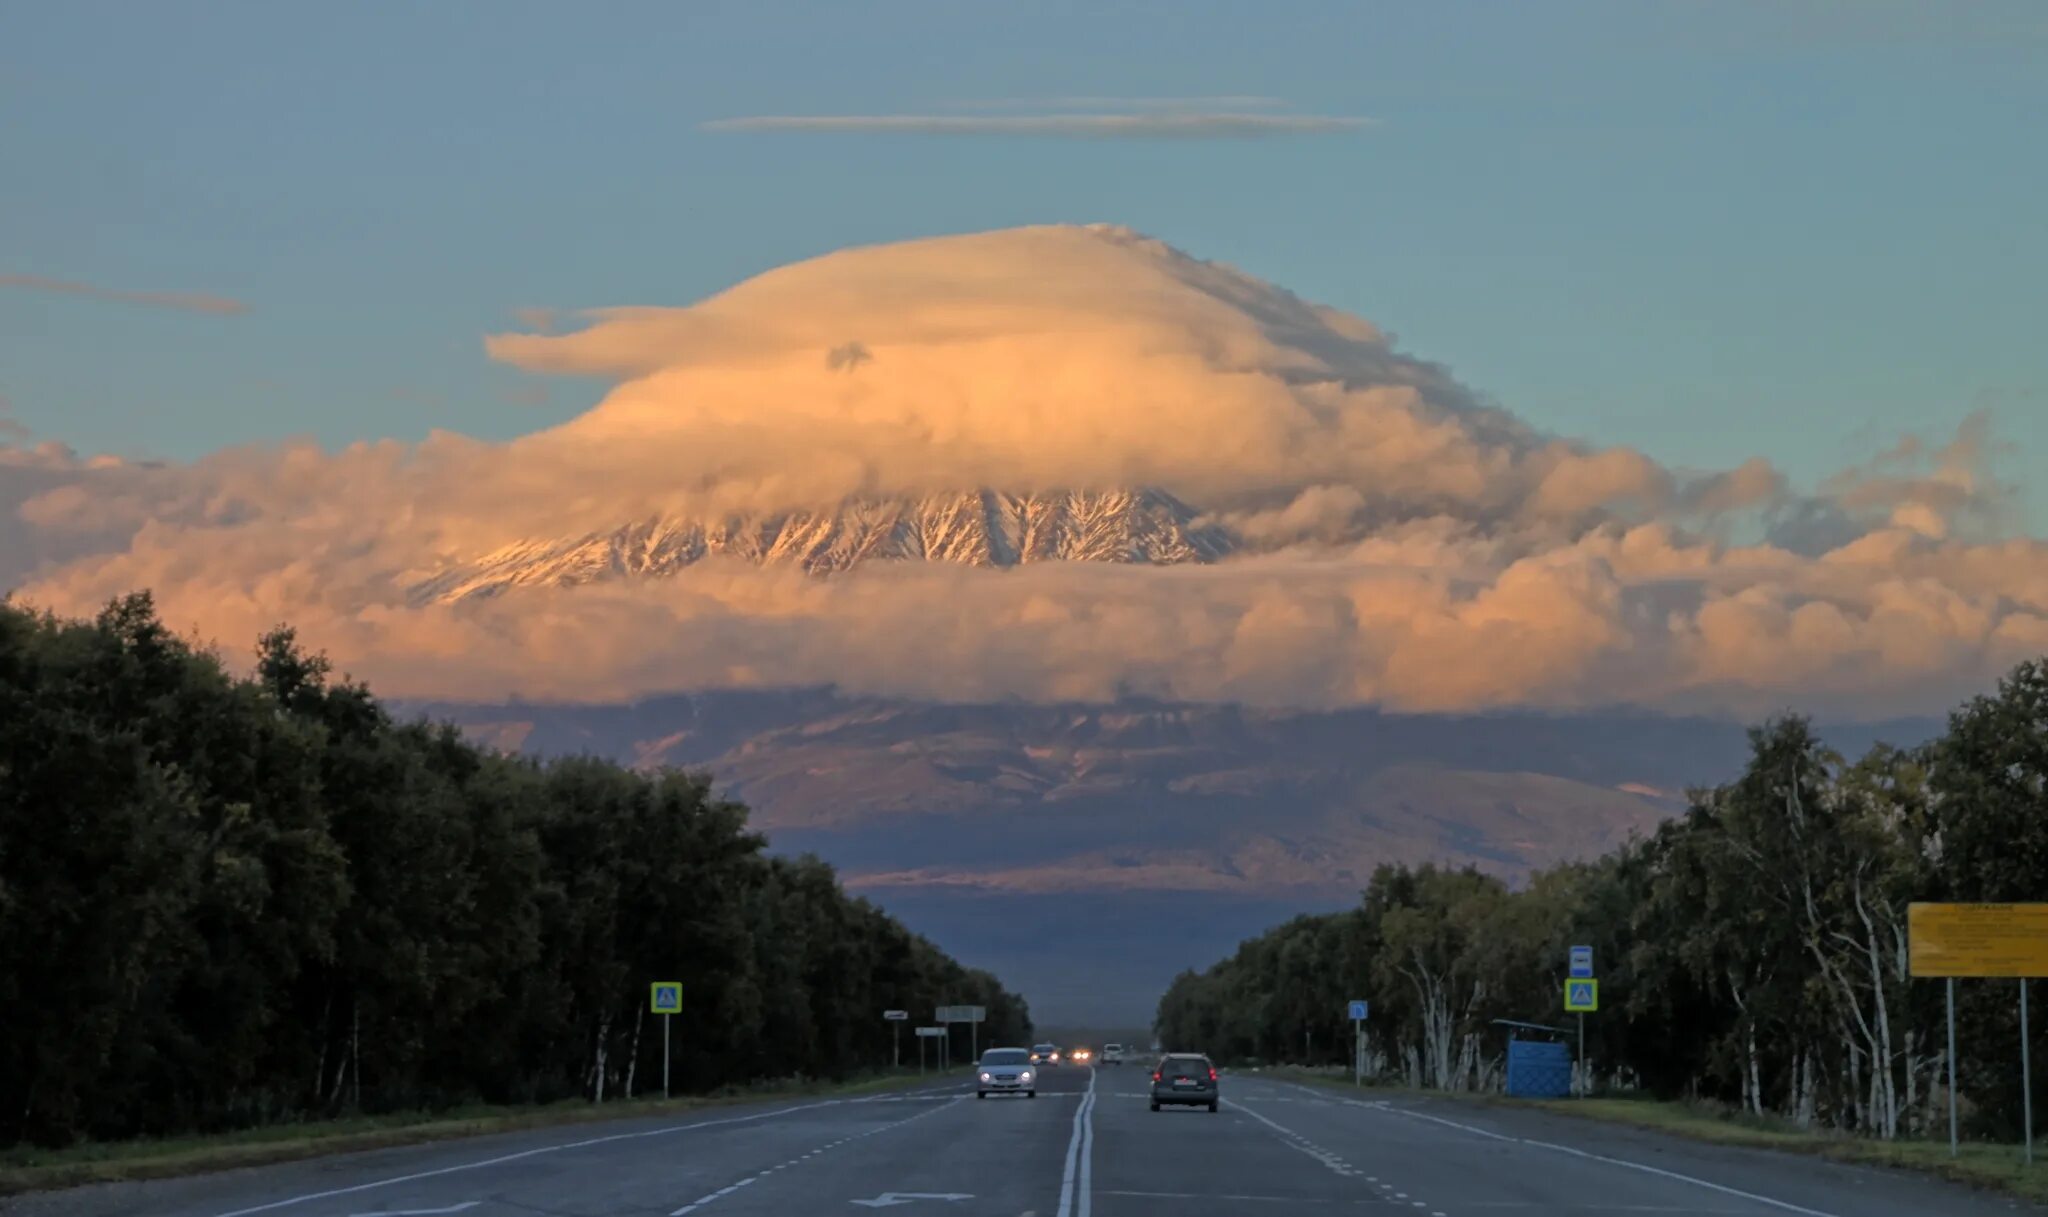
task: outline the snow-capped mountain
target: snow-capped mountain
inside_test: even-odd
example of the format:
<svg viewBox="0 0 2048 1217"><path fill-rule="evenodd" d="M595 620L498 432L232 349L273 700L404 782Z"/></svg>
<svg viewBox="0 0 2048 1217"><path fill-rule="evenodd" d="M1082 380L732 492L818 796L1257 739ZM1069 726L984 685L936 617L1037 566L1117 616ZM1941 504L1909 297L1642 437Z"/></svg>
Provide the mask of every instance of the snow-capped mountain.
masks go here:
<svg viewBox="0 0 2048 1217"><path fill-rule="evenodd" d="M1162 490L1142 489L1017 495L988 491L846 503L828 512L731 517L720 521L660 517L573 537L527 539L444 569L410 588L415 603L453 602L522 587L578 585L609 580L668 576L709 556L731 556L762 564L793 564L814 575L836 574L875 560L944 562L979 567L1005 567L1045 560L1165 565L1214 561L1235 547L1227 532L1198 522L1198 511Z"/></svg>

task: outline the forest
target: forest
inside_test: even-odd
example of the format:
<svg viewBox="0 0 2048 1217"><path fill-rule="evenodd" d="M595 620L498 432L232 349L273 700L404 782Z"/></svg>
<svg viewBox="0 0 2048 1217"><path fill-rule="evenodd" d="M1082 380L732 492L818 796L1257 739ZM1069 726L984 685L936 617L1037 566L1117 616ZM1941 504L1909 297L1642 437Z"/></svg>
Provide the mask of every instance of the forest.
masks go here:
<svg viewBox="0 0 2048 1217"><path fill-rule="evenodd" d="M473 747L450 725L400 720L282 627L261 639L253 665L237 665L165 628L146 593L115 600L93 621L65 620L0 603L0 1146L203 1132L342 1114L659 1094L662 1082L661 1019L647 1013L651 981L681 981L684 1009L674 1020L672 1082L681 1094L768 1079L842 1077L890 1065L892 1032L880 1012L956 1003L988 1006L983 1042L1030 1042L1026 1003L842 888L825 863L769 855L740 804L717 797L699 774L635 771L593 759L532 760Z"/></svg>
<svg viewBox="0 0 2048 1217"><path fill-rule="evenodd" d="M1948 1108L1944 981L1909 975L1907 909L1913 901L2024 902L2048 897L2048 666L2029 661L1953 712L1941 736L1914 748L1880 746L1855 759L1830 752L1807 719L1785 715L1753 728L1748 763L1724 785L1688 792L1686 811L1601 859L1548 870L1515 887L1474 869L1381 866L1352 910L1297 918L1251 940L1207 971L1183 973L1159 1002L1156 1027L1169 1048L1205 1049L1228 1060L1352 1065L1347 1000L1369 1000L1364 1067L1376 1081L1453 1090L1496 1090L1502 1081L1507 1019L1575 1029L1562 1008L1569 946L1594 946L1601 1009L1586 1018L1587 1081L1596 1088L1711 1101L1750 1114L1889 1139L1945 1129ZM2022 1113L2018 980L1958 981L1958 1092L1968 1134L2018 1141ZM2038 1005L2030 1027L2034 1061L2048 1049Z"/></svg>

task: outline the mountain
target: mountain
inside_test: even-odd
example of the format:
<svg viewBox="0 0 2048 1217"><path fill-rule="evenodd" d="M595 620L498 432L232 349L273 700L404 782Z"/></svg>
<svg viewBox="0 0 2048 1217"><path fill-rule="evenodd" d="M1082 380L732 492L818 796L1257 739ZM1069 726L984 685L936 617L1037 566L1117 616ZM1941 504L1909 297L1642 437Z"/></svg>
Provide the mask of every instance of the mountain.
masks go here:
<svg viewBox="0 0 2048 1217"><path fill-rule="evenodd" d="M1294 913L1346 906L1381 861L1469 863L1516 881L1537 868L1606 851L1682 808L1684 789L1732 777L1747 752L1743 727L1730 721L1633 713L1404 715L1365 710L1310 713L1142 702L1106 706L954 705L844 697L825 690L694 694L619 706L420 704L409 708L459 723L472 737L504 749L539 754L597 753L635 765L703 768L750 807L777 851L816 853L837 865L848 882L947 947L1024 984L1041 1016L1079 1019L1136 1017L1175 972L1231 950L1238 940ZM1913 743L1940 730L1935 720L1830 729L1831 743L1855 753L1875 739Z"/></svg>
<svg viewBox="0 0 2048 1217"><path fill-rule="evenodd" d="M454 602L522 587L577 585L610 580L670 576L707 557L727 556L759 564L793 564L816 575L843 573L870 561L929 561L980 567L1006 567L1048 561L1172 564L1213 561L1232 551L1235 542L1225 531L1200 523L1197 510L1159 489L1012 495L992 491L848 501L830 511L701 519L658 517L570 537L526 539L449 567L407 589L415 604Z"/></svg>

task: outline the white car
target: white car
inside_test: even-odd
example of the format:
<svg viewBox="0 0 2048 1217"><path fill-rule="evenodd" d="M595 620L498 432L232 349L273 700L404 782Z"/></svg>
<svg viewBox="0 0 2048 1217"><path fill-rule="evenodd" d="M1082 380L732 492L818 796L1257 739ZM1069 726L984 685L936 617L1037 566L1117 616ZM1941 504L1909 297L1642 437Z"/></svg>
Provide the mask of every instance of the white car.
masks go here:
<svg viewBox="0 0 2048 1217"><path fill-rule="evenodd" d="M1125 1050L1122 1044L1104 1044L1099 1060L1101 1064L1106 1065L1122 1064L1125 1058Z"/></svg>
<svg viewBox="0 0 2048 1217"><path fill-rule="evenodd" d="M991 1093L1022 1093L1029 1098L1036 1098L1036 1072L1032 1065L1029 1052L1021 1048L991 1048L982 1055L977 1072L977 1099L984 1099Z"/></svg>

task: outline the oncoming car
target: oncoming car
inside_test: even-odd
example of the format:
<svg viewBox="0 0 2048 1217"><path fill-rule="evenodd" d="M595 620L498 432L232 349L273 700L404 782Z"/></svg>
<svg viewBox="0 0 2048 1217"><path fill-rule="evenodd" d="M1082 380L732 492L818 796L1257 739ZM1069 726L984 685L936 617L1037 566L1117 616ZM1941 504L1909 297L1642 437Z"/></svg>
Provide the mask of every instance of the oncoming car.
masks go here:
<svg viewBox="0 0 2048 1217"><path fill-rule="evenodd" d="M1092 1050L1086 1048L1075 1048L1070 1051L1068 1058L1070 1062L1079 1065L1089 1064L1093 1058Z"/></svg>
<svg viewBox="0 0 2048 1217"><path fill-rule="evenodd" d="M985 1099L990 1093L1023 1093L1029 1098L1036 1098L1035 1073L1029 1052L1021 1048L991 1048L982 1055L977 1072L977 1098Z"/></svg>
<svg viewBox="0 0 2048 1217"><path fill-rule="evenodd" d="M1056 1045L1049 1043L1042 1043L1030 1049L1029 1058L1031 1064L1047 1066L1058 1066L1060 1059L1060 1052Z"/></svg>

